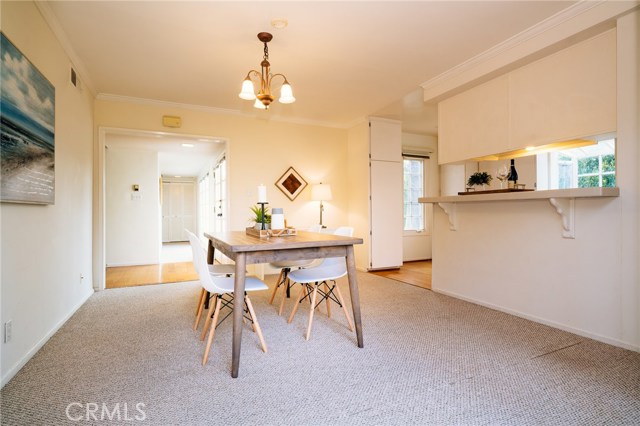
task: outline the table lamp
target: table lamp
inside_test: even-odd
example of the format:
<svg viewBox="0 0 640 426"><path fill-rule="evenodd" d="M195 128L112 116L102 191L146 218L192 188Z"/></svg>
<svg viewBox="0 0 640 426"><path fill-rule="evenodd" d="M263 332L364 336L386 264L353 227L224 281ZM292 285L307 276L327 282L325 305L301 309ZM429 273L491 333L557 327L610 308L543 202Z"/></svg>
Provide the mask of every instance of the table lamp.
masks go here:
<svg viewBox="0 0 640 426"><path fill-rule="evenodd" d="M325 227L322 222L322 216L324 208L323 201L332 200L332 194L330 185L326 184L318 183L320 184L312 185L311 190L311 197L312 201L320 201L320 224L324 229Z"/></svg>

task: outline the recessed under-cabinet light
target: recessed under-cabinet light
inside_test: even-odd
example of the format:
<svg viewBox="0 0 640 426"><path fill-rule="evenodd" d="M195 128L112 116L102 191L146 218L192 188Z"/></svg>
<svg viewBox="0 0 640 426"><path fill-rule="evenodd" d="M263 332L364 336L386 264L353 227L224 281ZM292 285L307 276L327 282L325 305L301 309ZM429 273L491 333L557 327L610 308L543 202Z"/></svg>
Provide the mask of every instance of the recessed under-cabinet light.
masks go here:
<svg viewBox="0 0 640 426"><path fill-rule="evenodd" d="M182 143L181 146L184 147L188 148L192 148L196 145L193 144L187 143Z"/></svg>

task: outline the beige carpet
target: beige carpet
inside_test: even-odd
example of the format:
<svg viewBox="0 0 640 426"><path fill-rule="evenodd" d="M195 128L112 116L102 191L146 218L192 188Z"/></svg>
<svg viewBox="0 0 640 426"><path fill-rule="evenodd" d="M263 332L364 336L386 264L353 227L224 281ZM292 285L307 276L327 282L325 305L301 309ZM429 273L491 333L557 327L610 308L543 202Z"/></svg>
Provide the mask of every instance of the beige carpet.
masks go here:
<svg viewBox="0 0 640 426"><path fill-rule="evenodd" d="M230 378L231 323L227 321L218 330L208 366L200 366L203 345L190 330L199 288L197 282L108 290L95 294L2 390L2 425L86 424L219 425L640 425L640 354L603 344L532 322L370 274L359 274L364 330L364 349L356 348L355 335L347 330L342 314L334 308L332 318L317 314L310 342L303 339L308 307L303 305L292 325L276 315L275 308L267 304L269 291L252 296L270 350L266 354L260 351L258 339L247 326L244 333L239 379ZM344 295L348 294L345 282L341 282Z"/></svg>

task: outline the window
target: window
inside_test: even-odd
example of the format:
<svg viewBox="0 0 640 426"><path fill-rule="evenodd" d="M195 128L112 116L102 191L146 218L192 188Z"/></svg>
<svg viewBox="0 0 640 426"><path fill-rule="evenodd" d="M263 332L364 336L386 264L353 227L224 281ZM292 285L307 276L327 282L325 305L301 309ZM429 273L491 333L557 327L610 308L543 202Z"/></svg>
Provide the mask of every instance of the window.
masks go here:
<svg viewBox="0 0 640 426"><path fill-rule="evenodd" d="M537 157L538 168L537 183L537 189L555 189L597 187L616 187L616 180L615 139L606 139L595 144L577 148L542 154Z"/></svg>
<svg viewBox="0 0 640 426"><path fill-rule="evenodd" d="M199 212L198 217L198 231L197 235L200 235L204 232L210 230L212 221L210 213L212 211L211 190L210 183L211 185L210 173L208 172L203 176L199 182L198 189L199 196L198 199Z"/></svg>
<svg viewBox="0 0 640 426"><path fill-rule="evenodd" d="M606 154L600 153L597 155L577 159L577 171L578 187L615 187L615 156L612 154Z"/></svg>
<svg viewBox="0 0 640 426"><path fill-rule="evenodd" d="M404 157L403 164L404 190L404 230L421 232L425 230L425 210L424 205L418 202L418 198L424 196L425 170L425 163L423 158L409 157Z"/></svg>

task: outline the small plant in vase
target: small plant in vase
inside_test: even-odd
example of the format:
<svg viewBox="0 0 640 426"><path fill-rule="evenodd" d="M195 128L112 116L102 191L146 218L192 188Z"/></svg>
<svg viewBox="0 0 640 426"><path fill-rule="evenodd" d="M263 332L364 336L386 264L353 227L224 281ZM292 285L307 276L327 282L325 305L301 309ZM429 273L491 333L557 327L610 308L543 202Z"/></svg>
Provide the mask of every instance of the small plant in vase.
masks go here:
<svg viewBox="0 0 640 426"><path fill-rule="evenodd" d="M489 185L492 179L492 176L486 172L476 172L471 175L468 179L467 184L468 187L478 186L482 186Z"/></svg>
<svg viewBox="0 0 640 426"><path fill-rule="evenodd" d="M262 206L255 205L250 207L250 209L253 214L249 219L249 220L254 222L256 229L260 229L263 221L262 214ZM264 218L265 228L268 229L271 222L271 215L269 212L269 207L265 206L264 211Z"/></svg>

